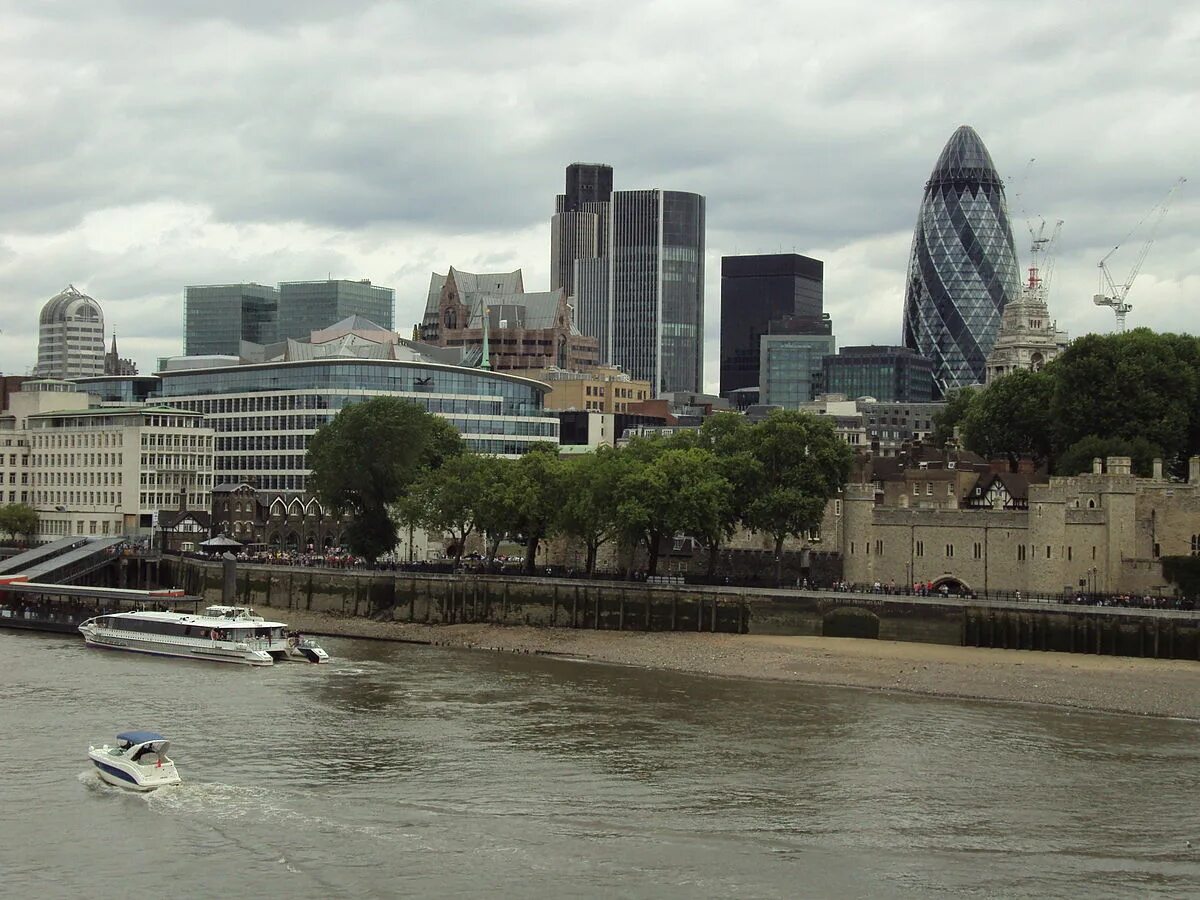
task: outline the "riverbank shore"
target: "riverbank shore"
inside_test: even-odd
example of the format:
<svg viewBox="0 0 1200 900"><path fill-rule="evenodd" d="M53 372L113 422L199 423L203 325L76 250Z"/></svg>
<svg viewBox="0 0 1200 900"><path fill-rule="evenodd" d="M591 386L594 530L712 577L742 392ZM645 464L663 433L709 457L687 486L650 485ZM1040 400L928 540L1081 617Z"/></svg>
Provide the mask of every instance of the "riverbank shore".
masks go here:
<svg viewBox="0 0 1200 900"><path fill-rule="evenodd" d="M445 626L389 622L288 609L260 608L260 613L309 634L424 643L490 651L556 655L600 662L707 675L893 691L940 697L1044 704L1069 708L1148 716L1166 716L1200 720L1200 663L1183 660L1159 660L835 638L671 632L606 631L471 624Z"/></svg>

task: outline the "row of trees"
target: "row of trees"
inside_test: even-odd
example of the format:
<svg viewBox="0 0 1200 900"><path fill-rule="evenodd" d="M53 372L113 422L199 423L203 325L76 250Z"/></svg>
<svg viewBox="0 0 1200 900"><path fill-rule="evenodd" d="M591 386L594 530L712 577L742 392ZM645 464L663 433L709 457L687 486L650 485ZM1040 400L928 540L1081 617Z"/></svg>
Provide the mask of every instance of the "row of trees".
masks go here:
<svg viewBox="0 0 1200 900"><path fill-rule="evenodd" d="M1022 457L1030 458L1038 465L1048 464L1056 474L1072 475L1089 470L1093 458L1114 455L1132 456L1135 473L1149 476L1154 458L1162 458L1169 470L1182 473L1188 456L1200 453L1200 339L1189 335L1159 334L1144 328L1121 334L1088 335L1077 340L1040 372L1018 371L1001 378L984 389L963 389L949 396L946 410L935 418L934 443L945 444L958 428L964 447L989 459L1006 458L1014 469Z"/></svg>
<svg viewBox="0 0 1200 900"><path fill-rule="evenodd" d="M586 547L586 568L592 573L600 548L613 541L646 548L649 574L656 572L660 541L682 534L690 535L710 550L710 569L721 546L739 526L772 536L778 557L785 539L819 527L827 501L846 483L853 455L827 420L801 413L778 411L757 425L736 414L716 414L699 430L667 438L637 439L624 446L564 458L552 444L536 445L520 459L506 459L467 453L456 433L442 420L395 398L379 398L347 408L314 436L309 452L313 489L324 502L355 515L347 540L354 552L372 559L395 547L398 527L419 527L450 534L459 555L471 535L483 534L490 563L503 539L524 544L526 569L532 570L539 541L560 534Z"/></svg>

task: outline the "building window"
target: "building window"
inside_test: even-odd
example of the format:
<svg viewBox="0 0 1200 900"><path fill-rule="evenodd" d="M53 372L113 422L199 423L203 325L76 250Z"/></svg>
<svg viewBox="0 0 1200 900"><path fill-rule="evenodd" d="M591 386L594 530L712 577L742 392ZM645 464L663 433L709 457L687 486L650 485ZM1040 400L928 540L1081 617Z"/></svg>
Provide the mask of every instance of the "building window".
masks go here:
<svg viewBox="0 0 1200 900"><path fill-rule="evenodd" d="M1046 559L1052 559L1051 549L1051 545L1046 545Z"/></svg>
<svg viewBox="0 0 1200 900"><path fill-rule="evenodd" d="M954 554L954 544L947 544L945 547L945 554L947 558L953 558Z"/></svg>
<svg viewBox="0 0 1200 900"><path fill-rule="evenodd" d="M973 546L973 551L974 559L978 560L982 558L982 544L979 542L975 542Z"/></svg>
<svg viewBox="0 0 1200 900"><path fill-rule="evenodd" d="M933 494L933 482L926 482L926 495L929 496Z"/></svg>
<svg viewBox="0 0 1200 900"><path fill-rule="evenodd" d="M917 541L915 545L915 557L923 557L924 550L923 541Z"/></svg>
<svg viewBox="0 0 1200 900"><path fill-rule="evenodd" d="M1026 548L1024 544L1020 544L1017 548L1017 557L1018 561L1026 561Z"/></svg>
<svg viewBox="0 0 1200 900"><path fill-rule="evenodd" d="M1195 534L1191 536L1191 555L1194 556L1200 555L1200 535Z"/></svg>
<svg viewBox="0 0 1200 900"><path fill-rule="evenodd" d="M883 544L882 540L875 540L875 551L877 555L881 555L883 552Z"/></svg>
<svg viewBox="0 0 1200 900"><path fill-rule="evenodd" d="M851 541L850 546L850 554L854 556L855 550L855 543Z"/></svg>
<svg viewBox="0 0 1200 900"><path fill-rule="evenodd" d="M1067 560L1071 562L1073 555L1073 548L1069 546L1067 548ZM1157 556L1157 552L1155 552L1155 556Z"/></svg>

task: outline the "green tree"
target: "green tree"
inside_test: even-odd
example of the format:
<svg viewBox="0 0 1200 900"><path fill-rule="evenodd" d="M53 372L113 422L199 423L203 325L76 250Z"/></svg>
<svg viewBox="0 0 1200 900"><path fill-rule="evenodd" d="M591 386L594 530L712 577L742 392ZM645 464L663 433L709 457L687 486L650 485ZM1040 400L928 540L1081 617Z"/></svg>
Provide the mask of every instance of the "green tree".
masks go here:
<svg viewBox="0 0 1200 900"><path fill-rule="evenodd" d="M750 504L762 484L763 467L752 451L754 427L744 416L733 413L717 413L707 419L699 431L700 445L713 453L718 472L730 483L732 490L729 502L725 505L720 529L709 538L708 576L714 576L720 545L732 536L739 524L748 526Z"/></svg>
<svg viewBox="0 0 1200 900"><path fill-rule="evenodd" d="M512 533L519 535L525 545L524 571L531 574L534 569L537 548L541 540L551 535L555 527L562 496L563 463L558 454L558 446L547 443L534 444L516 461L513 472L514 520L512 524Z"/></svg>
<svg viewBox="0 0 1200 900"><path fill-rule="evenodd" d="M1161 451L1144 438L1140 437L1129 440L1117 437L1102 438L1096 435L1088 435L1073 444L1057 456L1055 462L1055 475L1072 476L1091 471L1093 460L1097 458L1104 459L1110 456L1126 456L1132 459L1133 472L1142 477L1150 477L1153 470L1153 460L1161 457Z"/></svg>
<svg viewBox="0 0 1200 900"><path fill-rule="evenodd" d="M477 529L481 509L488 509L486 491L493 460L487 457L467 453L450 458L437 468L426 469L412 488L422 525L433 531L450 534L453 542L455 567L460 563L467 539Z"/></svg>
<svg viewBox="0 0 1200 900"><path fill-rule="evenodd" d="M0 531L8 535L10 539L15 540L18 535L24 535L27 539L37 532L39 517L34 508L24 503L13 503L0 507Z"/></svg>
<svg viewBox="0 0 1200 900"><path fill-rule="evenodd" d="M848 445L838 437L830 421L803 412L780 410L773 413L751 430L751 452L762 472L760 483L747 508L746 523L750 528L770 535L774 539L777 581L781 578L782 546L788 536L800 537L803 533L819 527L827 503L842 489L849 475L853 454Z"/></svg>
<svg viewBox="0 0 1200 900"><path fill-rule="evenodd" d="M944 447L954 439L955 428L959 426L966 415L976 393L976 389L972 387L964 387L949 392L945 398L945 408L932 416L933 432L930 440L933 445L939 448Z"/></svg>
<svg viewBox="0 0 1200 900"><path fill-rule="evenodd" d="M475 508L475 519L477 527L487 537L487 566L492 566L501 540L510 534L514 523L517 519L521 504L519 481L517 477L517 462L506 457L480 457L480 470L478 482L478 496Z"/></svg>
<svg viewBox="0 0 1200 900"><path fill-rule="evenodd" d="M1048 461L1052 451L1052 426L1049 409L1055 381L1049 371L1019 370L995 380L984 390L974 394L960 425L964 446L987 459L1007 458L1010 471L1017 472L1019 460L1029 456L1037 467Z"/></svg>
<svg viewBox="0 0 1200 900"><path fill-rule="evenodd" d="M656 575L661 540L683 533L699 536L701 540L711 540L722 526L732 499L732 485L719 473L713 453L698 447L682 449L659 440L633 441L625 450L629 455L630 465L620 483L620 497L617 507L617 525L631 542L646 546L648 557L648 575Z"/></svg>
<svg viewBox="0 0 1200 900"><path fill-rule="evenodd" d="M308 444L307 465L312 471L310 486L321 502L337 514L349 512L352 516L346 531L346 541L355 553L372 560L396 546L397 530L390 508L406 494L423 469L433 469L462 452L462 441L449 423L414 404L391 397L378 397L343 408L332 421L318 429Z"/></svg>
<svg viewBox="0 0 1200 900"><path fill-rule="evenodd" d="M1055 448L1063 450L1091 434L1132 440L1139 437L1160 448L1166 458L1176 463L1181 455L1197 448L1192 442L1200 435L1200 423L1196 422L1200 387L1200 352L1194 337L1184 335L1156 334L1143 327L1123 334L1087 335L1076 340L1053 362L1054 388L1050 406L1051 418L1055 425Z"/></svg>
<svg viewBox="0 0 1200 900"><path fill-rule="evenodd" d="M561 532L582 542L586 548L586 570L589 575L594 573L599 548L616 536L618 527L617 510L622 482L629 465L629 457L620 449L600 447L593 453L584 454L566 461L563 474L561 505L558 512L558 525Z"/></svg>

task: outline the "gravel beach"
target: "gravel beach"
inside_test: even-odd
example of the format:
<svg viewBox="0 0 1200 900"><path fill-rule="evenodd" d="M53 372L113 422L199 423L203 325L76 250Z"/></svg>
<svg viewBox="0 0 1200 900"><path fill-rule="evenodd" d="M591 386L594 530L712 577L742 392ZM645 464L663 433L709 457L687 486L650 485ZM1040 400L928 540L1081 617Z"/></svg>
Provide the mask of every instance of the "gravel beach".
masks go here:
<svg viewBox="0 0 1200 900"><path fill-rule="evenodd" d="M445 626L386 622L285 609L259 607L259 613L307 634L417 642L487 651L557 655L607 663L716 676L794 682L902 692L931 696L1043 704L1085 710L1200 720L1200 662L976 648L840 638L665 632L624 632L470 624Z"/></svg>

